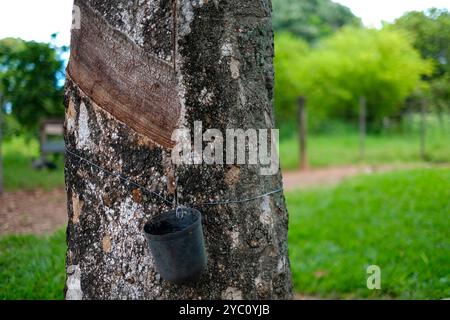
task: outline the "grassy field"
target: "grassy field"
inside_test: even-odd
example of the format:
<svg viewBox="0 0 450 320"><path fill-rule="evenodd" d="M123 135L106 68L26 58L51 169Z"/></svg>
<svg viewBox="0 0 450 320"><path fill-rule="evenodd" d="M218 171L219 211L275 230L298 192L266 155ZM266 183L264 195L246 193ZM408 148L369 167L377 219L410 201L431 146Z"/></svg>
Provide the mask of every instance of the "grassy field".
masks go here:
<svg viewBox="0 0 450 320"><path fill-rule="evenodd" d="M359 135L348 133L346 134L324 135L311 135L308 141L308 149L310 165L314 168L321 167L338 166L361 163L359 153ZM418 135L405 135L397 134L387 135L383 134L381 135L368 135L366 142L366 157L364 163L369 164L386 164L415 163L424 162L420 155L420 139ZM436 132L428 134L426 150L427 161L435 163L441 163L450 162L450 132ZM295 137L290 139L285 139L280 142L280 151L281 165L283 169L293 170L298 168L299 154L298 140Z"/></svg>
<svg viewBox="0 0 450 320"><path fill-rule="evenodd" d="M26 236L8 236L0 239L0 300L5 299L62 299L65 275L64 272L66 244L65 243L65 232L59 231L49 237L39 237L30 235Z"/></svg>
<svg viewBox="0 0 450 320"><path fill-rule="evenodd" d="M304 294L336 298L404 298L409 299L450 297L450 240L449 236L450 224L450 169L425 169L357 177L335 187L288 193L287 198L290 216L289 246L295 289ZM32 298L55 299L62 298L62 289L64 285L64 260L65 246L64 233L60 231L50 237L11 236L0 239L0 299ZM369 291L366 287L366 269L368 265L379 265L382 272L382 291Z"/></svg>
<svg viewBox="0 0 450 320"><path fill-rule="evenodd" d="M350 180L336 187L319 189L288 194L287 199L290 215L289 243L294 283L297 291L308 294L337 298L369 298L374 297L411 299L450 298L450 169L427 169L358 177ZM366 286L366 268L370 265L377 265L381 268L382 290L369 291Z"/></svg>
<svg viewBox="0 0 450 320"><path fill-rule="evenodd" d="M39 157L39 146L37 140L27 140L21 136L7 141L3 144L4 178L4 184L5 190L10 191L29 189L42 188L48 190L64 184L63 165L63 160L61 156L56 160L57 170L51 170L46 169L40 170L34 170L31 165L32 160Z"/></svg>

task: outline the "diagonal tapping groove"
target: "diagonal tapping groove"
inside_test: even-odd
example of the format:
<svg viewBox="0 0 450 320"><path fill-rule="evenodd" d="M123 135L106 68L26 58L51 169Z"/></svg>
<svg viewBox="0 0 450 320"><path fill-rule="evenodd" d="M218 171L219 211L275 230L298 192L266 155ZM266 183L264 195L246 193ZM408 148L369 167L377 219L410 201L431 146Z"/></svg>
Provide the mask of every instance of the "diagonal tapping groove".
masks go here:
<svg viewBox="0 0 450 320"><path fill-rule="evenodd" d="M102 108L137 132L146 136L156 143L166 148L172 148L174 143L171 139L172 132L176 129L180 114L180 106L177 93L177 83L173 65L147 52L123 33L111 27L105 19L97 13L84 1L76 0L75 4L81 8L81 20L80 29L72 31L71 50L71 56L67 69L68 76Z"/></svg>

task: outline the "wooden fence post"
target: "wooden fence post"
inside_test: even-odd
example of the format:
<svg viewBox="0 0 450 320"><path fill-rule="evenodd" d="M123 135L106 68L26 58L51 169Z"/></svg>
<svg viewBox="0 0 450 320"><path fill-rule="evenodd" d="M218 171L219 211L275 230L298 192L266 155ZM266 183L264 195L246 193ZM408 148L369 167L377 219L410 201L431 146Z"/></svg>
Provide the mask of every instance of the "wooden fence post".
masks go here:
<svg viewBox="0 0 450 320"><path fill-rule="evenodd" d="M420 151L421 159L425 161L427 157L426 156L426 103L424 99L421 100L420 107L421 124L420 129Z"/></svg>
<svg viewBox="0 0 450 320"><path fill-rule="evenodd" d="M365 159L365 149L366 129L367 108L367 102L365 97L361 95L359 104L360 108L359 113L359 120L360 140L360 160L364 161Z"/></svg>
<svg viewBox="0 0 450 320"><path fill-rule="evenodd" d="M300 149L300 170L308 170L309 168L307 149L307 120L306 99L303 97L298 97L298 129Z"/></svg>

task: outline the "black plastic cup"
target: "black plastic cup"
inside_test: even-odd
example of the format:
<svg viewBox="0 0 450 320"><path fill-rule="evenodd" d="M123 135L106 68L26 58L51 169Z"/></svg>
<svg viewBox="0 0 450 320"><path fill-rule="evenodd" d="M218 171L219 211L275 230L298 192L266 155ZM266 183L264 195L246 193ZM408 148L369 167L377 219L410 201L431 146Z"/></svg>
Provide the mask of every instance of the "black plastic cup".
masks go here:
<svg viewBox="0 0 450 320"><path fill-rule="evenodd" d="M200 277L207 265L206 256L201 218L201 213L197 210L190 208L182 208L182 215L178 215L176 210L170 211L160 215L152 219L145 225L144 230L147 239L155 262L156 270L164 280L177 284L186 284L196 282Z"/></svg>

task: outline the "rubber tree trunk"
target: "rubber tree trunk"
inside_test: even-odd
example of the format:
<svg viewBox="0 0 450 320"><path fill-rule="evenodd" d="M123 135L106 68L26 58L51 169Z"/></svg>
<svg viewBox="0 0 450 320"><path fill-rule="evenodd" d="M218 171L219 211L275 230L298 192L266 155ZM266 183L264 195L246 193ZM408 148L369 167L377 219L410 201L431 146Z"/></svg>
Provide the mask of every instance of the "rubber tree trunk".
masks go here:
<svg viewBox="0 0 450 320"><path fill-rule="evenodd" d="M67 71L65 140L68 150L90 161L86 161L69 154L66 158L65 171L68 205L66 299L291 299L291 278L287 247L288 216L283 194L279 193L244 203L201 207L208 260L208 270L196 284L179 286L168 283L157 274L143 232L143 226L150 218L167 210L171 207L148 193L107 173L104 169L117 173L161 194L172 202L177 197L180 204L252 197L281 187L281 173L270 176L260 175L260 165L174 165L171 160L171 134L175 128L189 128L192 133L195 121L201 121L204 128L215 128L223 132L228 128L273 128L272 100L273 96L273 36L271 24L271 4L269 0L233 0L225 1L179 0L175 2L149 0L137 1L75 0L81 19L81 28L72 31L71 56Z"/></svg>
<svg viewBox="0 0 450 320"><path fill-rule="evenodd" d="M309 168L307 148L307 116L306 101L304 97L298 97L298 126L300 153L300 170L308 170Z"/></svg>
<svg viewBox="0 0 450 320"><path fill-rule="evenodd" d="M367 120L367 102L365 97L361 97L360 99L359 106L359 119L360 141L359 151L360 155L360 160L363 161L365 160L365 147Z"/></svg>

